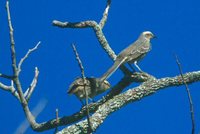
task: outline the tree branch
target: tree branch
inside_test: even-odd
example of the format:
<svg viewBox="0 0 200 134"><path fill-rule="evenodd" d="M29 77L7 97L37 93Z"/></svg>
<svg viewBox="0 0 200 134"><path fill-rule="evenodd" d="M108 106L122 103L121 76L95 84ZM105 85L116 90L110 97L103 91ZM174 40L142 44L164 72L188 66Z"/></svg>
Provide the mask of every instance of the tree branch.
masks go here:
<svg viewBox="0 0 200 134"><path fill-rule="evenodd" d="M85 21L72 23L70 22L63 22L55 20L53 21L53 25L61 28L93 28L93 29L95 32L97 38L102 47L113 60L115 60L116 56L116 55L112 49L111 48L103 33L101 28L97 23L96 21Z"/></svg>
<svg viewBox="0 0 200 134"><path fill-rule="evenodd" d="M107 0L107 5L104 11L103 17L102 18L99 24L96 21L92 20L85 21L79 22L73 22L75 23L69 22L63 22L56 20L55 19L52 23L54 27L55 26L62 28L93 28L94 31L99 42L101 46L106 52L111 59L114 60L115 60L117 56L110 46L102 30L106 22L108 14L109 8L110 8L111 0ZM123 65L121 65L120 68L124 74L131 74L131 73L128 68L127 68Z"/></svg>
<svg viewBox="0 0 200 134"><path fill-rule="evenodd" d="M91 117L92 129L95 130L100 126L107 117L110 114L118 110L124 106L132 102L137 101L149 95L153 94L157 91L165 88L175 86L179 86L184 84L184 82L188 84L193 83L200 80L200 71L195 71L197 72L192 72L184 74L179 76L173 77L168 77L160 79L156 79L150 76L147 80L142 78L145 82L139 86L129 90L121 94L119 94L126 86L131 84L134 79L126 76L121 80L126 82L122 82L113 88L117 89L117 91L112 90L106 97L106 99L102 99L92 105L88 106L91 113L95 113ZM26 58L22 59L21 65L19 63L17 68L16 59L15 44L14 40L13 31L11 20L8 0L7 0L6 5L7 12L8 16L8 23L10 31L10 43L12 66L13 72L13 76L11 86L7 86L0 82L0 87L12 92L20 101L20 102L28 120L33 130L38 131L43 131L58 127L58 126L69 125L78 121L84 118L87 114L85 107L78 112L70 116L66 116L61 118L57 118L52 120L46 121L48 122L37 123L28 106L28 102L25 98L23 92L19 79L18 73L20 68L23 62ZM89 27L93 28L100 43L109 56L115 61L116 56L114 52L110 47L102 31L103 26L104 26L107 19L108 10L111 4L107 4L107 6L104 12L105 16L104 16L99 24L94 21L87 21L75 23L53 21L54 25L59 27L78 28L84 28ZM83 120L64 129L59 133L66 132L82 132L87 129L87 120ZM37 83L37 77L34 77L33 81L36 80L34 83ZM14 91L16 87L17 92ZM33 89L36 86L32 86ZM26 96L31 96L32 92L31 94Z"/></svg>
<svg viewBox="0 0 200 134"><path fill-rule="evenodd" d="M13 80L12 79L15 77L7 75L0 73L0 77L7 79Z"/></svg>
<svg viewBox="0 0 200 134"><path fill-rule="evenodd" d="M59 122L58 120L59 116L59 111L57 107L56 112L56 124L60 123ZM58 132L58 127L56 127L54 133L55 134Z"/></svg>
<svg viewBox="0 0 200 134"><path fill-rule="evenodd" d="M92 128L94 130L102 123L98 122L100 123L97 122L101 120L94 121L95 116L99 115L101 118L98 119L104 120L108 115L126 105L132 102L140 100L145 97L153 94L157 92L156 91L170 87L176 86L180 86L184 84L182 80L182 77L179 75L180 76L162 78L160 79L156 79L152 77L151 77L145 82L139 86L129 90L124 93L117 95L111 99L104 101L105 99L100 100L94 104L90 105L89 106L90 113L95 113L91 118L91 124L95 124L97 125L96 127L93 125ZM32 129L36 131L43 131L55 128L58 126L68 125L78 121L82 119L87 115L86 110L85 108L80 111L70 116L65 116L61 118L57 119L59 120L59 124L56 125L56 119L50 120L46 122L41 123L37 123L32 126ZM199 81L200 81L200 71L195 71L197 72L190 72L182 75L186 83L189 84ZM87 125L84 126L84 122L77 124L76 124L69 126L67 131L74 132L75 130L79 130L83 127L84 129ZM107 109L106 113L106 116L103 110L105 106L111 106ZM131 79L126 79L128 84L130 84ZM77 128L73 130L72 128ZM62 131L66 131L66 128L65 130Z"/></svg>
<svg viewBox="0 0 200 134"><path fill-rule="evenodd" d="M183 85L185 83L182 81L180 81L181 76L178 76L174 77L168 77L160 79L150 79L139 86L134 88L130 89L127 91L114 97L98 107L98 109L91 117L91 122L93 125L93 130L96 130L103 122L107 117L107 116L125 106L130 103L140 100L145 97L151 95L155 93L159 90L164 89L168 87L177 86ZM80 122L72 125L66 128L59 132L57 133L60 134L66 133L70 132L75 133L84 132L82 131L86 130L86 120L84 120ZM198 72L193 72L184 74L183 77L184 81L188 84L198 81L200 81L200 71L196 71Z"/></svg>
<svg viewBox="0 0 200 134"><path fill-rule="evenodd" d="M11 92L13 96L14 96L20 101L19 95L14 87L13 82L11 79L11 86L8 86L0 82L0 88L4 90L5 91Z"/></svg>
<svg viewBox="0 0 200 134"><path fill-rule="evenodd" d="M21 67L23 63L28 57L31 53L37 49L41 42L39 41L34 48L28 50L28 51L25 56L21 59L18 65L18 75L20 73L21 69Z"/></svg>
<svg viewBox="0 0 200 134"><path fill-rule="evenodd" d="M35 75L29 87L24 94L25 99L26 97L27 102L28 102L37 84L39 73L39 71L37 67L35 67Z"/></svg>
<svg viewBox="0 0 200 134"><path fill-rule="evenodd" d="M191 133L194 134L195 132L195 122L194 113L194 109L192 99L192 97L190 93L190 90L187 83L185 81L183 75L182 66L181 68L181 63L180 63L177 55L175 55L177 65L178 65L179 70L181 77L186 89L189 101L190 107L191 120L192 124L192 129Z"/></svg>
<svg viewBox="0 0 200 134"><path fill-rule="evenodd" d="M99 25L102 30L107 20L108 14L110 8L111 0L107 0L107 4L103 14L102 20L101 18Z"/></svg>
<svg viewBox="0 0 200 134"><path fill-rule="evenodd" d="M72 44L73 50L75 54L76 58L77 61L81 71L82 76L84 83L84 91L86 98L85 97L86 102L86 106L87 116L87 126L88 124L87 130L88 134L92 134L93 131L91 127L90 116L90 112L88 106L88 91L86 89L86 78L84 72L84 68L82 64L81 60L74 44Z"/></svg>
<svg viewBox="0 0 200 134"><path fill-rule="evenodd" d="M7 13L8 23L10 31L10 43L11 43L10 47L11 51L11 55L12 63L13 73L16 72L17 72L16 60L15 45L14 37L13 33L13 29L11 19L9 5L9 1L7 0L6 3L6 7Z"/></svg>
<svg viewBox="0 0 200 134"><path fill-rule="evenodd" d="M12 65L13 73L13 77L14 75L13 81L16 86L17 91L19 95L20 101L24 103L27 102L23 100L25 100L23 94L21 87L21 85L18 78L18 69L16 63L16 59L15 44L14 40L13 29L11 19L9 5L9 1L7 0L6 2L6 6L8 21L8 23L10 31L10 38L11 46L10 44L11 53Z"/></svg>
<svg viewBox="0 0 200 134"><path fill-rule="evenodd" d="M13 30L11 19L10 11L9 6L9 1L7 0L6 3L6 8L7 12L8 22L10 33L10 40L11 44L10 42L11 56L12 63L13 77L14 77L13 80L13 84L15 87L19 96L19 100L25 113L28 120L32 127L36 127L37 125L36 120L35 122L35 118L30 111L29 106L28 108L28 104L23 94L23 92L19 78L18 74L18 70L16 62L16 58L15 45L14 39Z"/></svg>

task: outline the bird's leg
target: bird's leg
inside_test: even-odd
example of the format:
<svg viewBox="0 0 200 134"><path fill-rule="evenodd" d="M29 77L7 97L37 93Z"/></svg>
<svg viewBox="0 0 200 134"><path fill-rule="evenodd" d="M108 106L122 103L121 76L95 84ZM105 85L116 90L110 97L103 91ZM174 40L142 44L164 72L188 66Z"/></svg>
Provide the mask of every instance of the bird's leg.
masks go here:
<svg viewBox="0 0 200 134"><path fill-rule="evenodd" d="M133 67L132 64L128 63L129 67L131 68L133 72L137 72L136 71Z"/></svg>
<svg viewBox="0 0 200 134"><path fill-rule="evenodd" d="M135 61L134 64L138 70L142 73L143 73L143 72L137 64L137 61Z"/></svg>

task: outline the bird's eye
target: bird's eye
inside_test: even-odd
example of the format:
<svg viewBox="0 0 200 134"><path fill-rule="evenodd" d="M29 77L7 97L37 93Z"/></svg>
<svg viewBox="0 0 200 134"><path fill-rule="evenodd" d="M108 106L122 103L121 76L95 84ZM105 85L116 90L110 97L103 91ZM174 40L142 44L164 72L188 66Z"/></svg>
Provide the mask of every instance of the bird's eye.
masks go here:
<svg viewBox="0 0 200 134"><path fill-rule="evenodd" d="M152 34L148 33L145 35L147 38L152 38Z"/></svg>

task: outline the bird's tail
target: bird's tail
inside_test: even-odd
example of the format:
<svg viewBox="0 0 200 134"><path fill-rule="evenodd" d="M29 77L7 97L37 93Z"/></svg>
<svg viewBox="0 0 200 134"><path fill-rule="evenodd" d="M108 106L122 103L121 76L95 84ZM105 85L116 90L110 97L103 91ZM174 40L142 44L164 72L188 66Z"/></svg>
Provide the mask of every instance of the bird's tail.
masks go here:
<svg viewBox="0 0 200 134"><path fill-rule="evenodd" d="M109 68L107 72L103 74L103 75L100 79L101 83L105 80L109 78L120 66L120 65L124 63L125 59L120 60L122 59L116 59L116 60L113 65Z"/></svg>

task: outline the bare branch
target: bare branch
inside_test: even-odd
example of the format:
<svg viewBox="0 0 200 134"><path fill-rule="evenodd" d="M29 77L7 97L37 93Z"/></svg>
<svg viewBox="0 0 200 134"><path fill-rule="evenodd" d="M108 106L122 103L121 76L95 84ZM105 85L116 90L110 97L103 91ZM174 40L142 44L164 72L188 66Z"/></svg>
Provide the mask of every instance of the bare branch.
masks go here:
<svg viewBox="0 0 200 134"><path fill-rule="evenodd" d="M11 92L13 96L14 96L20 101L19 95L14 87L13 82L11 79L11 86L8 86L0 82L0 88L4 90L5 91Z"/></svg>
<svg viewBox="0 0 200 134"><path fill-rule="evenodd" d="M78 53L76 49L75 44L72 44L72 47L76 57L76 59L80 68L83 79L85 79L84 68L81 61Z"/></svg>
<svg viewBox="0 0 200 134"><path fill-rule="evenodd" d="M8 23L10 31L10 38L11 46L10 44L11 53L12 65L13 71L13 73L16 77L17 73L16 58L15 47L15 43L14 39L13 30L11 19L9 5L9 1L7 0L6 2L6 6L8 21Z"/></svg>
<svg viewBox="0 0 200 134"><path fill-rule="evenodd" d="M108 42L105 37L100 26L94 21L86 21L73 23L69 22L62 22L55 20L53 21L53 25L58 27L65 28L93 28L94 32L95 30L96 36L97 38L102 47L108 54L112 59L115 59L116 57L116 55L109 45Z"/></svg>
<svg viewBox="0 0 200 134"><path fill-rule="evenodd" d="M107 20L109 9L110 8L111 0L107 0L107 4L103 14L103 16L99 24L99 25L101 28L102 30Z"/></svg>
<svg viewBox="0 0 200 134"><path fill-rule="evenodd" d="M63 22L56 20L55 20L52 22L54 26L55 26L62 28L93 28L94 31L99 42L101 46L106 52L111 59L114 60L115 60L117 56L116 55L115 53L110 46L102 30L102 29L104 26L107 19L109 8L110 8L111 0L107 0L107 5L103 15L103 17L100 22L100 24L99 24L95 21L91 20L79 22L73 22L75 23L67 22ZM123 64L121 67L120 65L120 68L124 74L130 74L129 68L128 70Z"/></svg>
<svg viewBox="0 0 200 134"><path fill-rule="evenodd" d="M13 72L13 85L15 85L15 87L19 96L19 100L22 105L25 112L26 115L27 113L27 117L30 123L35 124L35 121L32 119L34 118L32 114L31 114L26 100L23 95L23 91L21 85L21 84L18 77L18 70L16 62L16 58L15 45L14 39L13 30L11 19L10 11L9 6L9 1L7 0L6 3L6 8L7 12L8 22L10 33L10 42L11 42L10 46L11 52L12 68Z"/></svg>
<svg viewBox="0 0 200 134"><path fill-rule="evenodd" d="M21 69L21 67L23 63L28 57L31 53L37 49L41 42L39 41L34 48L28 50L28 51L25 56L21 59L18 65L18 75L20 73Z"/></svg>
<svg viewBox="0 0 200 134"><path fill-rule="evenodd" d="M82 64L81 60L74 44L72 44L73 50L75 54L76 58L77 61L81 71L82 76L84 83L84 91L86 98L85 97L86 102L86 106L87 116L87 121L88 125L87 130L88 134L92 133L93 131L91 126L90 117L90 112L88 106L88 91L86 89L86 78L84 72L84 68Z"/></svg>
<svg viewBox="0 0 200 134"><path fill-rule="evenodd" d="M37 84L39 73L39 71L37 67L35 67L35 75L29 87L24 94L25 99L26 97L27 102L28 102Z"/></svg>
<svg viewBox="0 0 200 134"><path fill-rule="evenodd" d="M160 79L155 79L151 77L145 82L141 85L125 92L125 93L117 95L111 99L104 101L105 99L100 100L97 102L90 105L89 106L90 113L94 113L98 109L100 109L99 114L100 117L104 112L102 107L106 105L109 106L113 106L106 110L109 110L106 117L101 117L105 119L108 115L126 105L133 102L140 100L145 97L151 95L152 95L157 92L156 91L170 87L176 86L180 86L184 84L183 81L180 81L181 76L179 75L180 76L162 78ZM68 125L78 121L84 118L87 114L86 109L82 109L82 110L70 116L66 116L58 119L59 121L59 126ZM39 124L35 124L32 126L33 130L38 131L43 131L55 128L57 127L56 123L56 119L54 119ZM199 81L200 81L200 71L195 71L197 72L190 72L182 75L186 83L189 84ZM75 130L79 130L84 126L79 126L79 124L74 124L76 125L69 126L68 132L75 132L73 131ZM94 119L91 119L91 124L93 124L97 123L98 126L100 122L94 122ZM121 86L125 86L127 83L130 84L130 82L124 83L125 85L121 85ZM131 79L127 79L125 80L132 81ZM95 130L93 125L92 127L94 131ZM98 107L102 105L101 109ZM72 128L76 128L73 130ZM118 87L121 88L120 86ZM85 127L87 126L86 124Z"/></svg>
<svg viewBox="0 0 200 134"><path fill-rule="evenodd" d="M15 77L7 75L0 73L0 77L7 79L13 80L12 79Z"/></svg>
<svg viewBox="0 0 200 134"><path fill-rule="evenodd" d="M55 19L52 23L54 24L52 25L62 28L86 28L93 27L97 25L99 25L94 21L89 21L75 22L74 23L68 22L63 22L56 20Z"/></svg>
<svg viewBox="0 0 200 134"><path fill-rule="evenodd" d="M195 132L195 124L194 109L192 99L192 97L190 93L190 89L189 89L188 85L184 79L183 75L182 66L181 68L181 63L180 63L177 55L175 55L177 65L178 65L179 70L181 77L186 89L189 101L190 107L191 120L192 124L192 132L190 133L194 134Z"/></svg>
<svg viewBox="0 0 200 134"><path fill-rule="evenodd" d="M11 90L11 86L8 86L0 82L0 88L4 89L2 90L10 91Z"/></svg>
<svg viewBox="0 0 200 134"><path fill-rule="evenodd" d="M130 103L141 100L141 99L145 97L153 94L157 92L155 91L169 87L175 86L179 86L184 84L183 81L180 81L180 77L182 76L177 76L175 77L168 77L160 79L150 79L139 86L131 89L121 94L117 95L111 99L107 101L98 107L97 111L90 117L92 125L93 130L96 130L110 114L116 111ZM57 133L59 134L68 133L68 132L75 133L77 132L86 130L86 125L87 121L85 120L84 120L80 122L67 127L61 131ZM186 83L189 84L196 81L200 81L200 71L196 71L198 72L194 72L183 74L183 78ZM193 79L192 81L190 80Z"/></svg>
<svg viewBox="0 0 200 134"><path fill-rule="evenodd" d="M59 119L59 113L57 112L59 112L57 108L56 110L56 124L60 123L59 122L58 117ZM58 132L58 127L56 127L54 133L55 134Z"/></svg>
<svg viewBox="0 0 200 134"><path fill-rule="evenodd" d="M17 86L17 91L19 95L20 99L20 101L23 97L23 93L21 88L20 83L18 79L15 78L19 77L17 75L18 70L17 72L18 68L17 70L16 60L15 45L14 39L13 30L11 19L9 5L9 1L7 0L6 2L6 6L8 21L8 23L10 31L10 41L11 43L10 47L11 51L11 56L12 62L13 74L15 79L13 79L13 81Z"/></svg>

